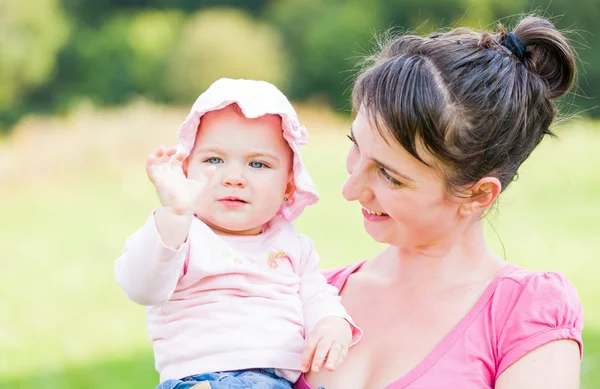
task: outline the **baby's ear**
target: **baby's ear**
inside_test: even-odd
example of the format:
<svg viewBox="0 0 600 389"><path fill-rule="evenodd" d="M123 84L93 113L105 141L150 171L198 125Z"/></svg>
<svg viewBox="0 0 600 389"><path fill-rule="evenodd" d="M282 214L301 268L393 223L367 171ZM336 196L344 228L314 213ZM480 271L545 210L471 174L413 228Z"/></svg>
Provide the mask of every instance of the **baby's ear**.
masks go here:
<svg viewBox="0 0 600 389"><path fill-rule="evenodd" d="M187 177L188 171L189 155L188 155L182 163L182 169L185 176Z"/></svg>
<svg viewBox="0 0 600 389"><path fill-rule="evenodd" d="M288 176L288 181L286 187L285 193L285 197L290 198L294 193L296 189L296 187L293 172L289 172L291 173Z"/></svg>

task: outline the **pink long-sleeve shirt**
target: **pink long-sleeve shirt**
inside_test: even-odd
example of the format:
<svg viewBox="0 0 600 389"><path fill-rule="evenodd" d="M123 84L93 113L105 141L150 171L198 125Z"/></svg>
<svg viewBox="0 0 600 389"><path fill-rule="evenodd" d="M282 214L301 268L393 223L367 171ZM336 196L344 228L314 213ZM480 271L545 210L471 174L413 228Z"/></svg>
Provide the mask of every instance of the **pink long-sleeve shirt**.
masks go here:
<svg viewBox="0 0 600 389"><path fill-rule="evenodd" d="M116 262L115 277L131 301L147 306L148 331L154 347L156 369L160 374L160 380L177 379L196 374L254 368L275 368L279 375L293 382L299 377L301 355L305 337L319 320L327 316L340 316L352 323L341 303L336 289L328 284L318 269L319 258L310 239L298 232L293 225L280 219L273 220L268 228L256 236L219 236L198 219L194 219L186 242L176 250L166 246L161 239L152 213L143 227L128 238L122 255ZM360 329L352 324L354 344L361 336Z"/></svg>

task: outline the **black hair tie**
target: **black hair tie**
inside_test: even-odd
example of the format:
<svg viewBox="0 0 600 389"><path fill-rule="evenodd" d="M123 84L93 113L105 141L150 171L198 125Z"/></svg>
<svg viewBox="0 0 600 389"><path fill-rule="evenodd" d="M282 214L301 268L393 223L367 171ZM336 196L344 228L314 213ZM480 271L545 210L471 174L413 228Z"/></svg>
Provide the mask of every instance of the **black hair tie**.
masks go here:
<svg viewBox="0 0 600 389"><path fill-rule="evenodd" d="M514 33L510 32L505 36L502 45L505 47L518 58L522 59L527 49L527 47Z"/></svg>

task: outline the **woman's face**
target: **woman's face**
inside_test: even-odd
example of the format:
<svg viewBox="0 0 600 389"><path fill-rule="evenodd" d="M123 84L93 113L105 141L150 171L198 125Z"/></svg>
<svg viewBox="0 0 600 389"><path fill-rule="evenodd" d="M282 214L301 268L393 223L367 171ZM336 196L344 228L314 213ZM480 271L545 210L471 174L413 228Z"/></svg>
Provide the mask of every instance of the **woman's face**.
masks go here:
<svg viewBox="0 0 600 389"><path fill-rule="evenodd" d="M461 222L459 211L462 200L446 191L444 180L434 168L427 166L413 157L397 143L393 136L386 134L382 137L379 131L372 125L361 109L352 125L350 137L353 143L348 153L346 165L350 176L343 189L343 196L350 201L357 200L363 207L364 228L376 241L393 245L406 250L422 250L452 243L465 223ZM427 163L434 162L433 158L422 150L418 150Z"/></svg>

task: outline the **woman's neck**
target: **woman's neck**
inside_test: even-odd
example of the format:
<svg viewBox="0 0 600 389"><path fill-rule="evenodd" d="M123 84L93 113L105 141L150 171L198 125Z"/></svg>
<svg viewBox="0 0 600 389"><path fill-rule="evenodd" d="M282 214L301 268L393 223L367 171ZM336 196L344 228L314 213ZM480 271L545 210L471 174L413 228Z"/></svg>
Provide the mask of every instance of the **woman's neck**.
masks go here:
<svg viewBox="0 0 600 389"><path fill-rule="evenodd" d="M451 242L446 241L426 247L418 248L411 247L407 248L390 246L374 259L371 264L373 270L381 272L381 276L395 284L401 284L406 286L430 284L447 285L459 282L471 282L493 277L504 265L504 261L491 251L486 242L483 230L482 222L478 220L468 225L460 234L450 238Z"/></svg>

